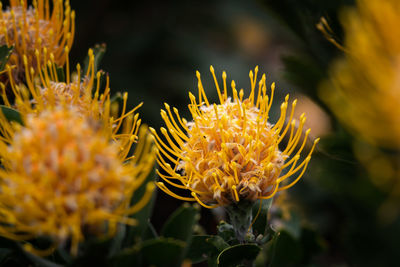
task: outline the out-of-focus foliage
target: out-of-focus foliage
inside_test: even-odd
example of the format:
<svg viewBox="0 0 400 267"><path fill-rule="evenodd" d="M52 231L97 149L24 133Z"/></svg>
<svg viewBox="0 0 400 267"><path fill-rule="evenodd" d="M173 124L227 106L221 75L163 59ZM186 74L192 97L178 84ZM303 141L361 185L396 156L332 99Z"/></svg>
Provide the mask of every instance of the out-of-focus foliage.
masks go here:
<svg viewBox="0 0 400 267"><path fill-rule="evenodd" d="M319 97L318 89L321 82L328 80L332 62L338 57L342 56L344 52L330 42L316 26L320 21L321 17L325 18L332 29L332 37L338 44L343 44L343 25L340 16L344 9L352 8L352 1L267 1L263 4L274 14L300 39L296 46L298 50L295 54L291 53L283 57L286 77L324 107L334 123L334 131L329 135L324 137L319 147L319 156L316 157L304 183L297 187L292 200L305 212L303 218L314 226L325 241L327 249L314 260L320 264L344 264L368 266L381 265L391 266L395 264L396 252L396 243L400 236L400 228L397 203L388 187L387 177L396 163L396 152L374 148L369 144L358 140L359 136L353 136L346 132ZM362 92L358 97L363 98ZM334 111L341 113L341 109ZM362 6L364 1L359 1ZM372 175L372 180L367 178ZM364 88L358 88L361 92ZM360 121L366 118L360 117Z"/></svg>

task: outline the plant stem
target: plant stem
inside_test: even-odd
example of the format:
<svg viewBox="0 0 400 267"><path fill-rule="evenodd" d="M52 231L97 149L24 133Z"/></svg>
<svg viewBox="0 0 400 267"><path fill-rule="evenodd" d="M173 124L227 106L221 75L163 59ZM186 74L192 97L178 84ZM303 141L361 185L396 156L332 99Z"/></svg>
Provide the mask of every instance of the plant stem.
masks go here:
<svg viewBox="0 0 400 267"><path fill-rule="evenodd" d="M252 234L252 229L250 228L253 216L252 215L252 207L255 202L245 201L241 201L237 203L233 203L225 208L229 216L230 222L234 229L235 234L237 239L240 243L246 243L246 237L247 233Z"/></svg>

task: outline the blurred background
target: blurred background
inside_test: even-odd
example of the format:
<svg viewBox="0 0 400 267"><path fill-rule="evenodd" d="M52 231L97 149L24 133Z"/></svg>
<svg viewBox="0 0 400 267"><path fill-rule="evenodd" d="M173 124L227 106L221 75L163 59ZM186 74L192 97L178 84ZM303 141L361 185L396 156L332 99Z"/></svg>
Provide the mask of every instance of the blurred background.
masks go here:
<svg viewBox="0 0 400 267"><path fill-rule="evenodd" d="M298 100L298 116L305 111L308 127L312 128L313 137L321 137L321 142L303 179L273 204L270 222L283 231L274 261L274 266L398 266L397 254L400 237L399 203L393 195L399 177L384 171L399 164L399 152L394 149L385 149L367 142L342 125L318 94L321 82L328 79L331 63L343 55L343 51L329 41L316 27L322 15L327 20L336 40L343 40L343 28L339 20L342 9L354 6L354 0L319 0L199 1L151 1L71 0L71 6L76 12L76 37L70 58L81 61L86 57L88 48L100 43L106 43L107 50L100 67L109 74L112 92L129 91L129 105L133 107L143 101L144 105L139 111L145 123L157 129L163 124L159 114L164 102L178 108L185 118L190 119L187 109L189 100L188 91L197 92L196 70L200 71L208 98L217 102L217 94L208 68L213 65L219 77L225 69L229 80L234 79L238 88L243 88L248 96L250 84L248 71L258 65L262 74L266 72L268 84L276 81L277 87L272 114L272 121L279 116L279 107L287 93ZM156 230L160 228L170 213L183 203L159 192L152 220ZM211 211L202 209L201 225L207 233L215 234L217 221ZM380 160L371 162L368 157L371 153ZM372 173L370 166L375 163Z"/></svg>

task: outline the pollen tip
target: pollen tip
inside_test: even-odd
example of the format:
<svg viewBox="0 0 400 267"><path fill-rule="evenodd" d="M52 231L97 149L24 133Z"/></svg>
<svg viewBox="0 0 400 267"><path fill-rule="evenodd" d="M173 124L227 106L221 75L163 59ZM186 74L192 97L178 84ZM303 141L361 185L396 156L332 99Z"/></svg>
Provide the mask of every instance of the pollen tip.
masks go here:
<svg viewBox="0 0 400 267"><path fill-rule="evenodd" d="M153 182L149 182L148 184L147 182L146 189L148 191L153 191L155 188L155 186Z"/></svg>
<svg viewBox="0 0 400 267"><path fill-rule="evenodd" d="M289 98L289 94L288 93L285 97L285 102L288 102Z"/></svg>

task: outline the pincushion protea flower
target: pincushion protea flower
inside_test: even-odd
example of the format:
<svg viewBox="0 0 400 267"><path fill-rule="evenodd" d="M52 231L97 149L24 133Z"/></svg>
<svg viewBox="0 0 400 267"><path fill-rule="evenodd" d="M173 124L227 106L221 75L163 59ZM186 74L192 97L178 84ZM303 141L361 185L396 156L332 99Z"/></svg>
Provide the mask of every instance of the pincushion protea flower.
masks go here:
<svg viewBox="0 0 400 267"><path fill-rule="evenodd" d="M158 149L157 160L159 165L165 172L158 171L158 175L170 186L191 191L191 197L182 196L174 192L162 182L157 183L158 187L169 195L182 200L195 201L207 208L213 208L219 206L228 206L243 201L253 202L258 199L268 199L273 197L276 192L290 188L302 177L310 160L313 151L319 139L316 140L304 160L300 160L302 152L306 144L310 132L309 128L303 135L303 127L306 119L303 113L298 121L293 119L294 109L296 105L296 100L292 101L292 106L287 125L285 124L289 95L281 106L281 114L279 119L274 125L268 122L274 92L275 84L271 84L271 96L266 95L267 88L265 74L262 77L256 90L258 68L250 72L251 91L249 97L244 99L244 90L237 91L234 80L231 84L234 98L228 97L225 71L222 75L223 81L223 92L220 88L212 65L210 69L214 79L219 98L220 104L212 104L208 101L201 81L199 72L197 72L199 96L197 100L193 94L189 93L191 103L189 107L193 120L189 122L181 118L176 108L171 109L169 105L165 104L166 110L161 110L161 115L166 124L166 128L161 128L161 135L150 129L155 136ZM287 143L283 144L284 137L287 136Z"/></svg>
<svg viewBox="0 0 400 267"><path fill-rule="evenodd" d="M44 66L41 65L39 51L36 50L37 61L41 71L36 71L29 63L26 56L23 57L25 69L26 84L16 83L13 78L11 67L7 65L7 68L14 105L7 95L5 85L1 83L3 101L7 107L16 108L21 114L39 113L47 108L62 105L72 106L78 109L81 114L100 122L102 127L108 130L106 132L110 139L116 140L120 145L120 154L127 158L132 145L138 140L137 135L141 124L141 120L135 112L142 104L141 103L131 110L127 111L127 107L128 93L123 94L123 104L120 113L117 108L113 107L110 98L109 76L105 76L106 82L105 88L101 90L101 71L95 72L95 66L93 50L89 49L89 63L86 73L82 73L79 63L77 67L75 80L72 77L69 67L68 50L65 70L65 81L61 81L58 74L54 55L50 54Z"/></svg>
<svg viewBox="0 0 400 267"><path fill-rule="evenodd" d="M356 136L361 138L374 145L400 149L400 119L399 112L400 98L400 78L399 74L400 62L400 27L400 2L396 0L381 1L377 0L357 0L357 8L346 8L341 17L344 33L344 42L343 46L344 56L335 61L330 71L330 79L324 82L320 88L321 96L341 122Z"/></svg>
<svg viewBox="0 0 400 267"><path fill-rule="evenodd" d="M149 200L155 186L152 182L147 184L146 193L138 203L130 207L131 196L142 184L153 166L152 154L148 152L149 146L139 146L137 153L147 155L129 162L118 155L118 144L110 141L102 131L101 127L96 126L99 122L81 115L78 110L59 106L53 109L45 110L37 114L28 114L24 119L24 126L12 124L0 115L0 129L3 136L0 141L2 165L0 172L0 235L15 240L28 241L37 237L48 237L54 245L46 251L37 251L28 243L25 248L37 254L48 254L58 245L64 245L70 242L72 253L76 254L79 244L87 233L98 235L115 233L117 223L135 225L135 220L126 216L139 211Z"/></svg>
<svg viewBox="0 0 400 267"><path fill-rule="evenodd" d="M37 50L41 53L40 63L46 63L45 56L43 48L46 48L49 54L53 53L55 63L60 66L64 65L67 55L64 48L67 47L71 48L74 37L75 26L74 22L75 18L75 13L71 10L70 5L68 0L65 1L64 6L62 0L53 0L51 4L49 0L33 0L33 7L28 8L26 0L10 0L10 6L6 10L2 10L2 4L0 1L0 45L14 46L14 51L9 60L9 64L14 66L13 73L14 79L18 81L25 78L24 74L23 56L26 56L30 66L37 70L37 59L34 52Z"/></svg>

